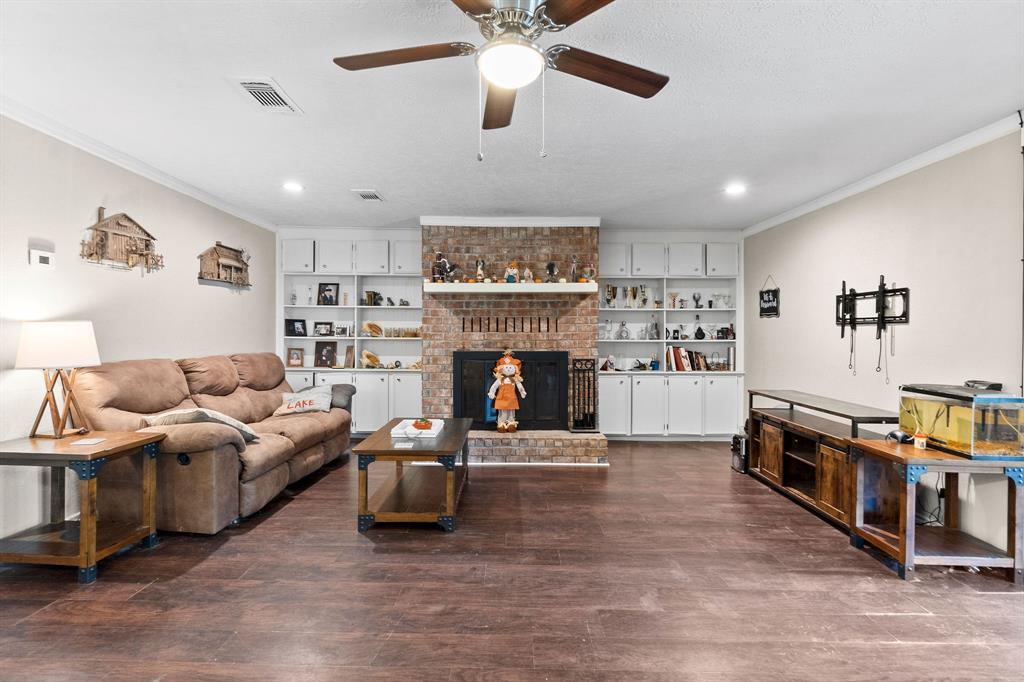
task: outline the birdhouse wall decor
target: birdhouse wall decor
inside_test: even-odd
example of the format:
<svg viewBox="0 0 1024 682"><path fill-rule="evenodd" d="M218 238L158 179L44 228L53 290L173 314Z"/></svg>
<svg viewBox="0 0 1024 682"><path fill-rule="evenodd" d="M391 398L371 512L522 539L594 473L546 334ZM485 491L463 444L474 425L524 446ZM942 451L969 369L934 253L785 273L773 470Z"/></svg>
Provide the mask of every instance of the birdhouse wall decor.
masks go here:
<svg viewBox="0 0 1024 682"><path fill-rule="evenodd" d="M208 248L197 257L200 262L198 280L226 284L239 288L246 288L251 286L249 278L249 267L250 255L243 249L227 246L218 241L213 246Z"/></svg>
<svg viewBox="0 0 1024 682"><path fill-rule="evenodd" d="M155 252L156 238L142 227L139 223L123 212L109 217L105 217L105 207L99 207L97 223L87 228L88 237L81 242L80 256L85 260L94 263L107 265L116 269L130 270L139 265L144 272L152 272L163 267L163 257Z"/></svg>

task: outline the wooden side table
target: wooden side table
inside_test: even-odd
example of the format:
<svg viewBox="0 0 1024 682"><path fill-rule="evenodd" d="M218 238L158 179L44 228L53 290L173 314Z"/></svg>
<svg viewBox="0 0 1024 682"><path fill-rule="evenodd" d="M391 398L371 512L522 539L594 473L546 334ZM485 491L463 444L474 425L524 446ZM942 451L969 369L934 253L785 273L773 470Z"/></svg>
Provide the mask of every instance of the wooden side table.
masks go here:
<svg viewBox="0 0 1024 682"><path fill-rule="evenodd" d="M50 517L48 522L0 539L0 562L77 566L79 583L91 583L97 579L97 562L139 541L145 547L156 547L156 458L159 442L165 437L163 433L93 431L81 436L67 436L61 439L26 438L0 443L0 465L50 467ZM100 518L98 512L98 481L105 465L114 460L135 456L140 457L141 519ZM79 479L80 520L65 520L64 495L64 469L73 470ZM96 445L75 445L76 440L104 438Z"/></svg>
<svg viewBox="0 0 1024 682"><path fill-rule="evenodd" d="M1024 585L1024 462L1020 458L1003 460L973 460L932 449L918 450L911 445L877 440L853 439L852 446L855 474L852 478L851 497L854 503L850 521L850 543L861 549L867 542L895 561L898 575L905 580L911 576L916 565L1004 567L1009 580ZM1007 549L1003 550L960 529L958 486L959 474L1004 474L1007 478L1008 509L1007 520ZM944 473L949 494L945 499L945 511L942 525L916 525L916 488L922 475L929 473Z"/></svg>

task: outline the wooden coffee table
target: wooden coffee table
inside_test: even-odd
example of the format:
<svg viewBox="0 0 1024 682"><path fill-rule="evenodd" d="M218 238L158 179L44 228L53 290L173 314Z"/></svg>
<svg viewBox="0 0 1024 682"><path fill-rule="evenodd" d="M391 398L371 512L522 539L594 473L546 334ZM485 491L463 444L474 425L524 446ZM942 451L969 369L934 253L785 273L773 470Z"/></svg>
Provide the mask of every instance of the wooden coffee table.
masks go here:
<svg viewBox="0 0 1024 682"><path fill-rule="evenodd" d="M446 419L444 429L434 438L392 438L391 431L404 418L395 418L352 449L358 460L358 530L363 533L376 523L423 522L438 523L447 533L454 530L456 509L463 487L468 481L468 451L467 442L472 420L468 418ZM390 461L395 463L395 473L378 487L368 499L368 466L375 461ZM441 467L426 465L403 466L415 462L439 463ZM402 443L412 444L403 448Z"/></svg>

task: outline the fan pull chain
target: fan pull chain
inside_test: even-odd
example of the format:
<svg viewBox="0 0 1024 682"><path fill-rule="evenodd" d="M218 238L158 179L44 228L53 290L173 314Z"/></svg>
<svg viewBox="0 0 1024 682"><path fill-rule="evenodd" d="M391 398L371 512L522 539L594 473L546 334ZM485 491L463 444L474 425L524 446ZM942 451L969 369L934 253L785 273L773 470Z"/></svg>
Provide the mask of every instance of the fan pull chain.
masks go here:
<svg viewBox="0 0 1024 682"><path fill-rule="evenodd" d="M546 150L546 69L544 69L541 74L542 99L541 124L542 130L540 156L542 158L546 158L548 154Z"/></svg>
<svg viewBox="0 0 1024 682"><path fill-rule="evenodd" d="M483 112L483 76L481 72L478 77L478 119L477 123L478 141L478 151L477 158L478 162L482 162L484 159L482 148L482 134Z"/></svg>

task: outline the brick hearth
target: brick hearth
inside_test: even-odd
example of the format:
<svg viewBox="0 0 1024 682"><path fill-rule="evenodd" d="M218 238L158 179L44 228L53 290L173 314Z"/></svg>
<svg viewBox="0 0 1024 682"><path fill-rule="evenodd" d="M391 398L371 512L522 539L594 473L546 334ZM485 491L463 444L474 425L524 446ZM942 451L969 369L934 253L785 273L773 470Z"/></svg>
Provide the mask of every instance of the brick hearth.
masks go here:
<svg viewBox="0 0 1024 682"><path fill-rule="evenodd" d="M502 349L567 351L571 358L597 358L598 295L525 295L424 294L423 305L423 406L426 416L441 418L453 417L452 354L455 350L494 351L496 360ZM566 277L572 255L577 255L581 265L598 262L598 227L461 227L423 226L423 276L429 277L437 250L462 267L463 275L475 272L474 260L484 258L490 276L500 278L509 260L518 259L521 272L526 265L538 276L543 276L547 261L555 261ZM476 430L470 436L471 457L478 462L596 463L607 461L607 440L602 434L579 434L566 431L525 431L508 435ZM552 318L551 326L542 332L506 332L503 325L493 331L464 331L463 320L476 317L507 318Z"/></svg>

